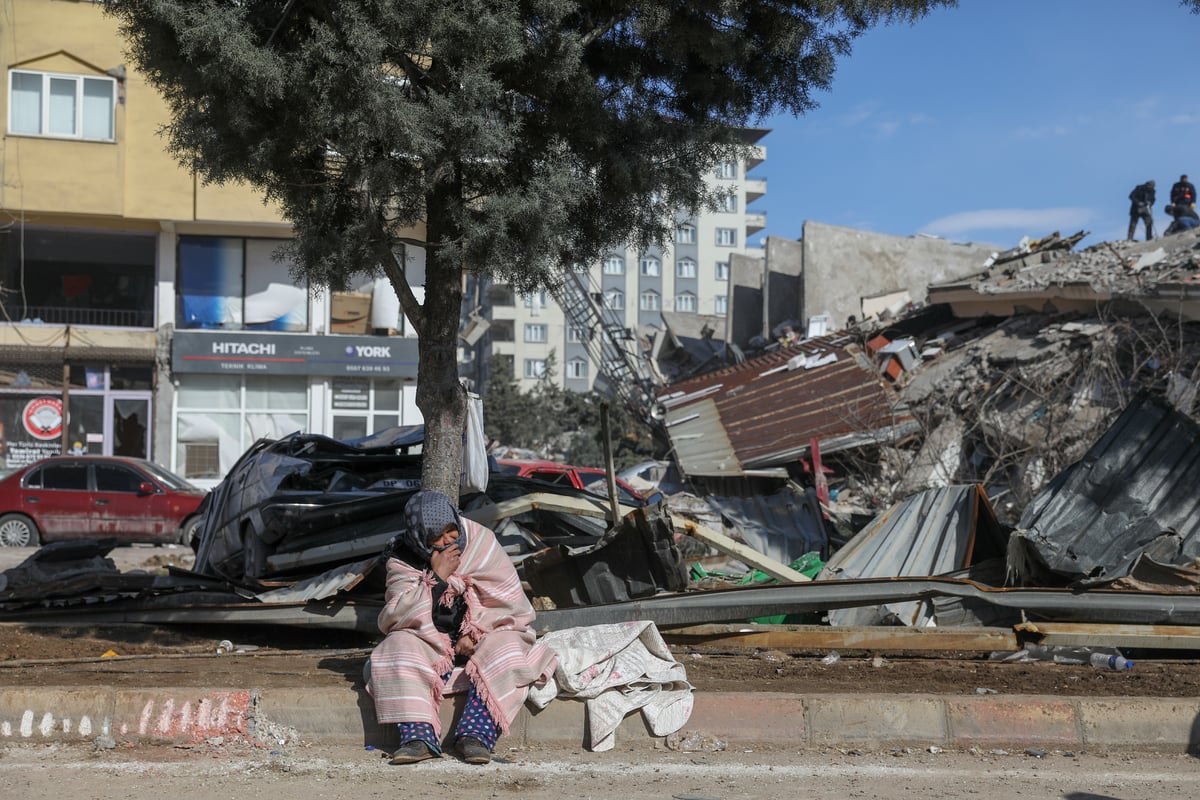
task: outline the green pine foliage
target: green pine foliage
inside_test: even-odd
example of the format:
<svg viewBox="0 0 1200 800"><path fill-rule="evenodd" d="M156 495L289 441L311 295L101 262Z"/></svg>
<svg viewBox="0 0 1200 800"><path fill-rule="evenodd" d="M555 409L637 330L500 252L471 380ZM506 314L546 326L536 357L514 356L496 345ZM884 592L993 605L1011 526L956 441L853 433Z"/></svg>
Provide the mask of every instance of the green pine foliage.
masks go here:
<svg viewBox="0 0 1200 800"><path fill-rule="evenodd" d="M578 466L602 467L605 462L601 420L601 405L608 402L598 394L567 391L552 382L552 358L547 359L547 377L530 391L522 393L507 361L494 356L490 363L490 377L483 397L485 434L492 443L534 451L544 458ZM619 470L659 456L651 430L622 407L609 404L609 421L615 467Z"/></svg>
<svg viewBox="0 0 1200 800"><path fill-rule="evenodd" d="M449 491L458 480L464 402L455 355L465 271L487 272L523 291L555 284L565 264L591 261L610 244L660 242L669 232L670 210L716 204L701 178L718 162L742 155L741 128L779 110L801 113L815 105L815 94L830 87L836 58L848 54L853 39L872 25L911 21L953 0L807 0L800 2L705 0L466 0L454 3L415 0L106 0L129 42L130 59L167 100L171 117L164 130L170 151L207 181L244 180L263 189L296 227L291 257L310 283L343 289L350 275L386 274L421 340L417 403L426 420L425 485ZM404 245L427 246L423 303L410 291Z"/></svg>

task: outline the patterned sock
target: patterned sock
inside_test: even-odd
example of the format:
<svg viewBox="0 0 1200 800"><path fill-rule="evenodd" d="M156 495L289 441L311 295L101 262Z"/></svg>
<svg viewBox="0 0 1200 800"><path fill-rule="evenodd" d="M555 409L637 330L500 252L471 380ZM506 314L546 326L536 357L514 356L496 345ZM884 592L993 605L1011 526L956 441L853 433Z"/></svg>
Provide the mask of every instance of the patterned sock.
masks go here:
<svg viewBox="0 0 1200 800"><path fill-rule="evenodd" d="M442 752L431 724L424 722L400 722L398 726L401 746L415 740L424 742L435 753L440 755Z"/></svg>
<svg viewBox="0 0 1200 800"><path fill-rule="evenodd" d="M455 732L456 738L466 736L476 738L487 747L490 751L494 751L495 745L499 735L499 728L494 721L485 704L472 683L465 708L460 718Z"/></svg>

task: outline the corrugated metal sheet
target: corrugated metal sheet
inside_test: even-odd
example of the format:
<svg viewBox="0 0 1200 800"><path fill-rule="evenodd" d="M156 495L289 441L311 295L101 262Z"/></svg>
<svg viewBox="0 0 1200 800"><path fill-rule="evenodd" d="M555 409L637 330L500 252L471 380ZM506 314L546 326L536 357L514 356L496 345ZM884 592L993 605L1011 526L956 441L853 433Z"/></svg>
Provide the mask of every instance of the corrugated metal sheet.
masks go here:
<svg viewBox="0 0 1200 800"><path fill-rule="evenodd" d="M721 496L709 496L704 499L734 527L747 545L783 564L789 564L806 553L817 552L823 555L828 543L819 505L814 496L786 489L771 495Z"/></svg>
<svg viewBox="0 0 1200 800"><path fill-rule="evenodd" d="M681 470L687 475L729 476L742 474L744 470L722 424L716 403L709 399L703 399L683 407L669 410L665 419L666 429L670 438Z"/></svg>
<svg viewBox="0 0 1200 800"><path fill-rule="evenodd" d="M1030 574L1030 556L1053 571L1086 586L1105 584L1128 574L1143 552L1162 564L1187 565L1200 557L1200 425L1154 396L1140 393L1079 462L1058 475L1027 508L1014 535L1008 567L1021 577Z"/></svg>
<svg viewBox="0 0 1200 800"><path fill-rule="evenodd" d="M887 578L913 576L934 576L965 568L976 561L1003 554L1004 548L1003 533L982 487L975 485L960 485L920 492L881 513L849 542L830 558L818 579ZM893 621L912 626L928 625L933 619L933 606L926 600L879 606L830 611L829 622L835 625L870 625Z"/></svg>
<svg viewBox="0 0 1200 800"><path fill-rule="evenodd" d="M744 471L780 466L795 461L808 452L810 440L817 437L825 453L905 435L916 427L912 416L897 403L894 393L847 337L821 337L674 385L658 399L668 407L668 434L680 455L681 469L691 475L730 474L731 468ZM713 436L723 432L739 465L735 468L727 457L688 459L682 453L693 451L682 437ZM812 360L828 359L832 362L809 369L795 364L806 355ZM715 404L717 419L712 419L710 409L700 407L707 402ZM678 422L698 413L696 424Z"/></svg>

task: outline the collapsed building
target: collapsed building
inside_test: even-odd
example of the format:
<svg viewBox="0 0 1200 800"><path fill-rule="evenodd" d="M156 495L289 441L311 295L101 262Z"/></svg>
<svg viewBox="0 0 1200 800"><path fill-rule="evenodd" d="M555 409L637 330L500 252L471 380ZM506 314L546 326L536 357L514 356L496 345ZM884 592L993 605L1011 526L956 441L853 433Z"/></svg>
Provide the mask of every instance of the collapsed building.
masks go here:
<svg viewBox="0 0 1200 800"><path fill-rule="evenodd" d="M689 490L643 507L619 507L587 492L493 474L486 490L462 497L464 514L495 529L537 605L542 629L650 618L666 631L809 612L836 628L1002 626L1050 641L1098 635L1062 625L1192 625L1200 618L1196 562L1200 513L1194 492L1198 430L1193 419L1200 351L1195 347L1200 235L1184 234L1151 243L1105 243L1074 253L1082 234L1053 235L1002 252L969 250L974 267L889 303L862 297L853 324L838 330L761 297L762 332L738 342L723 321L663 317L667 330L653 342L657 374L676 378L656 391L655 415ZM307 434L255 445L212 494L195 567L161 576L114 576L103 571L103 544L45 549L0 585L0 620L270 622L372 630L382 591L378 555L419 475L419 457L406 455L420 432L400 431L353 445ZM689 542L767 580L729 584L687 581ZM797 560L818 553L819 571L801 575ZM764 278L760 292L787 282Z"/></svg>

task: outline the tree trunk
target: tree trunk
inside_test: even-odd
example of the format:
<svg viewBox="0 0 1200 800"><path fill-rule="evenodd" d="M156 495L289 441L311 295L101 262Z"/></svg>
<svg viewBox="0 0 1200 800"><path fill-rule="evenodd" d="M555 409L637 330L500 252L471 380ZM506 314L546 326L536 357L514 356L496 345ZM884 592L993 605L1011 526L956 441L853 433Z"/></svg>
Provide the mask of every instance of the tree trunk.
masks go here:
<svg viewBox="0 0 1200 800"><path fill-rule="evenodd" d="M423 448L422 479L423 488L442 492L457 503L459 493L466 400L458 375L457 343L462 297L462 268L458 248L459 232L454 221L461 201L458 180L437 182L427 196L427 240L425 298L418 343L419 360L416 402L424 417L425 437Z"/></svg>

